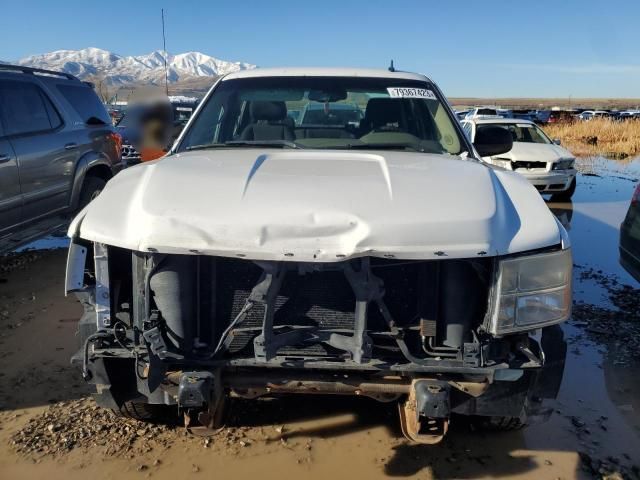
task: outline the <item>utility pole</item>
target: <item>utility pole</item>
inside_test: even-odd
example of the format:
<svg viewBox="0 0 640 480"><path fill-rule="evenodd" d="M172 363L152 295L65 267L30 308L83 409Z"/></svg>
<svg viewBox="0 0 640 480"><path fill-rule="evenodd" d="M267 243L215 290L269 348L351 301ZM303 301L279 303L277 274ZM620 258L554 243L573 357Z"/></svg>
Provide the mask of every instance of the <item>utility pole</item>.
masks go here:
<svg viewBox="0 0 640 480"><path fill-rule="evenodd" d="M165 33L164 10L165 9L161 9L162 21L163 48L163 54L165 74L165 85L166 95L168 96L169 93L168 88L168 78L167 59L166 40Z"/></svg>

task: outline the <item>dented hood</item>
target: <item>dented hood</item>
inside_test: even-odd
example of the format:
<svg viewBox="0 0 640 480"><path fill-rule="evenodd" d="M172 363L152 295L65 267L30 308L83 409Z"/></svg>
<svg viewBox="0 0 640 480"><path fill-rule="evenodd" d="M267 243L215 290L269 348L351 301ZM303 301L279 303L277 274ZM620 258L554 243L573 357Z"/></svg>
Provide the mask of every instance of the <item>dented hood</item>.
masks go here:
<svg viewBox="0 0 640 480"><path fill-rule="evenodd" d="M221 255L263 260L316 261L336 261L360 255L410 259L449 258L501 255L554 245L561 241L556 221L535 189L522 177L512 172L496 170L481 163L453 156L400 152L371 152L263 149L249 148L199 151L178 154L125 170L109 182L102 194L79 214L70 227L70 235L134 250L173 253Z"/></svg>

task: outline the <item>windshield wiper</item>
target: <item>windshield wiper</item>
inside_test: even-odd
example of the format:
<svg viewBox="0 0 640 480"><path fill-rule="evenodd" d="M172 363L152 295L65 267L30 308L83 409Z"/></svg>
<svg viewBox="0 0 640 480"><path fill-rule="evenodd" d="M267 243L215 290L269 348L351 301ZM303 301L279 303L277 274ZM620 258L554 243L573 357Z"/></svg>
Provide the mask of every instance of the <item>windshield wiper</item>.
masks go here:
<svg viewBox="0 0 640 480"><path fill-rule="evenodd" d="M185 147L187 151L196 150L200 150L218 148L224 148L241 146L258 147L271 147L292 148L297 149L302 147L298 144L292 141L284 140L236 140L232 141L228 141L223 143L217 143L197 145Z"/></svg>
<svg viewBox="0 0 640 480"><path fill-rule="evenodd" d="M214 143L210 144L205 144L189 146L184 149L188 151L195 150L201 150L205 149L222 148L227 146L223 143Z"/></svg>
<svg viewBox="0 0 640 480"><path fill-rule="evenodd" d="M231 146L246 146L269 147L274 147L293 148L295 149L302 148L299 144L293 141L285 140L236 140L224 142L224 145Z"/></svg>
<svg viewBox="0 0 640 480"><path fill-rule="evenodd" d="M424 147L411 143L404 143L401 142L397 143L372 143L350 144L345 145L343 148L348 149L370 149L374 150L379 149L407 149L412 150L418 152L426 152Z"/></svg>

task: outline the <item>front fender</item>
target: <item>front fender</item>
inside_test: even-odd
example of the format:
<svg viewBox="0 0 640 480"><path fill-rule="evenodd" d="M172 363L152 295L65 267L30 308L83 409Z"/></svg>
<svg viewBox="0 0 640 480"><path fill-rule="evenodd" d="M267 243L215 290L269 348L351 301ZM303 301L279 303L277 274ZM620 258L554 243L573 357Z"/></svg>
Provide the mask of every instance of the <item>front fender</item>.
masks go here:
<svg viewBox="0 0 640 480"><path fill-rule="evenodd" d="M80 158L76 166L69 204L72 212L77 208L84 180L88 171L97 166L103 165L111 171L111 175L115 174L113 165L105 154L97 152L89 152Z"/></svg>

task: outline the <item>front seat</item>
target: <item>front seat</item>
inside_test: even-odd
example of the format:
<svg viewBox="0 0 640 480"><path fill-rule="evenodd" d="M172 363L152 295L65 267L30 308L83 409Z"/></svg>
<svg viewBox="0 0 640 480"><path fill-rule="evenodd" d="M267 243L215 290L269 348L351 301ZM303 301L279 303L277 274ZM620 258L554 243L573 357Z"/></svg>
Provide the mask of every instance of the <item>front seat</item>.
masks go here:
<svg viewBox="0 0 640 480"><path fill-rule="evenodd" d="M361 130L362 134L374 131L380 131L384 130L391 131L405 131L406 123L404 122L403 107L403 102L401 99L389 98L373 98L368 101L366 108L365 115L361 123Z"/></svg>
<svg viewBox="0 0 640 480"><path fill-rule="evenodd" d="M295 140L295 136L293 128L287 116L286 104L282 101L253 101L250 106L250 114L252 121L242 132L240 136L240 140L255 140L260 141L267 140L287 140L291 141Z"/></svg>

